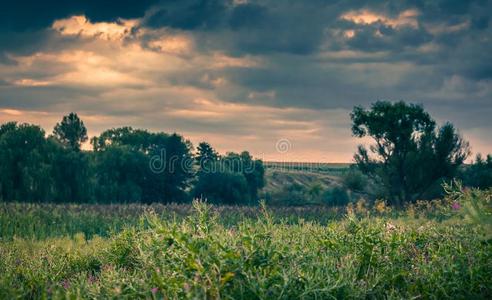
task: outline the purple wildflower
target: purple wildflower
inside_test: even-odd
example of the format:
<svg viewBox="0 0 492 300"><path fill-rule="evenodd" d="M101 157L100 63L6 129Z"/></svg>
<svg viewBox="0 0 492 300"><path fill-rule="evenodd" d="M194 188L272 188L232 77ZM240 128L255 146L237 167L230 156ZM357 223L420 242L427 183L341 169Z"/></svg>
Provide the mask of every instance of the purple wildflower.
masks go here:
<svg viewBox="0 0 492 300"><path fill-rule="evenodd" d="M461 206L458 202L454 202L452 205L452 209L454 210L458 210L462 207Z"/></svg>
<svg viewBox="0 0 492 300"><path fill-rule="evenodd" d="M70 286L70 284L68 280L63 280L62 283L63 288L68 289Z"/></svg>
<svg viewBox="0 0 492 300"><path fill-rule="evenodd" d="M96 278L95 276L91 275L89 275L88 280L89 283L91 284L95 283L97 279Z"/></svg>
<svg viewBox="0 0 492 300"><path fill-rule="evenodd" d="M152 294L156 294L158 292L158 288L156 287L155 287L151 289Z"/></svg>

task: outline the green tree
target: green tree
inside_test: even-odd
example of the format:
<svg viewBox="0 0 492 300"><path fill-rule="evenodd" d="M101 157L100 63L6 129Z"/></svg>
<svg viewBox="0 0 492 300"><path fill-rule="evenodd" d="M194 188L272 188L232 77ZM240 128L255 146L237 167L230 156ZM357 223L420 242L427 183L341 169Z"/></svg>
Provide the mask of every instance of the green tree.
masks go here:
<svg viewBox="0 0 492 300"><path fill-rule="evenodd" d="M438 186L443 179L454 177L458 167L462 164L469 154L468 144L458 134L453 126L448 123L437 130L434 121L422 106L400 102L393 103L385 101L378 101L372 105L371 109L367 110L362 107L355 107L351 114L353 135L357 137L371 136L375 143L368 148L360 145L354 158L360 170L382 185L385 189L391 203L398 205L421 198L430 197L432 188Z"/></svg>
<svg viewBox="0 0 492 300"><path fill-rule="evenodd" d="M122 145L106 146L104 150L98 151L95 155L96 186L95 193L98 202L117 203L140 202L153 202L144 197L145 192L149 192L149 196L154 196L153 193L144 190L146 186L146 181L150 172L148 169L148 160L145 154L131 149L131 147ZM153 201L157 202L162 199L156 197Z"/></svg>
<svg viewBox="0 0 492 300"><path fill-rule="evenodd" d="M230 152L226 156L222 158L223 163L226 169L233 172L241 173L246 179L249 191L249 198L253 201L258 200L258 191L264 187L265 183L265 178L264 176L265 172L262 160L255 159L246 151L244 151L240 154Z"/></svg>
<svg viewBox="0 0 492 300"><path fill-rule="evenodd" d="M192 162L191 153L192 144L185 140L179 134L152 133L145 130L122 127L108 130L91 140L95 153L96 180L99 187L98 198L104 197L113 201L132 201L149 203L154 202L161 202L182 201L186 199L186 191L193 173L192 166L187 162Z"/></svg>
<svg viewBox="0 0 492 300"><path fill-rule="evenodd" d="M45 133L39 126L28 124L18 124L14 122L10 122L0 126L0 198L5 201L15 201L38 202L49 201L53 195L53 184L51 176L51 171L52 153L45 137Z"/></svg>
<svg viewBox="0 0 492 300"><path fill-rule="evenodd" d="M210 144L206 142L202 142L198 144L196 158L197 163L200 167L201 171L202 170L209 167L213 164L218 160L220 156ZM210 171L212 170L207 170Z"/></svg>
<svg viewBox="0 0 492 300"><path fill-rule="evenodd" d="M82 143L88 140L87 131L83 121L79 118L77 114L72 112L68 115L63 117L62 121L59 123L57 123L53 131L54 137L58 140L65 146L70 148L75 151L79 151Z"/></svg>
<svg viewBox="0 0 492 300"><path fill-rule="evenodd" d="M203 198L211 203L222 204L227 204L231 205L244 203L248 203L251 201L250 197L248 184L245 177L240 173L221 170L220 165L213 168L219 171L207 172L199 172L198 180L193 191L194 198ZM221 162L217 162L214 164L221 164Z"/></svg>
<svg viewBox="0 0 492 300"><path fill-rule="evenodd" d="M471 164L465 167L461 175L463 181L466 186L474 187L482 189L487 189L492 187L492 155L488 154L485 159L480 155L482 154L477 154L475 161Z"/></svg>
<svg viewBox="0 0 492 300"><path fill-rule="evenodd" d="M55 193L54 201L61 203L66 202L73 202L77 203L90 202L94 201L94 186L93 182L94 174L94 169L91 162L92 153L81 151L75 151L70 148L63 147L57 140L51 138L47 140L51 146L51 153L53 153L53 157L51 161L51 174L53 181Z"/></svg>

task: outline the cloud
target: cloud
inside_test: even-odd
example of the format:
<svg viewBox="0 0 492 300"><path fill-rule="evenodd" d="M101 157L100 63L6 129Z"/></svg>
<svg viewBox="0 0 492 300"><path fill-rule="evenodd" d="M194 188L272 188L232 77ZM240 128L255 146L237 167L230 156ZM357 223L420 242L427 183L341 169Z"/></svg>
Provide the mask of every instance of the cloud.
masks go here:
<svg viewBox="0 0 492 300"><path fill-rule="evenodd" d="M492 62L489 57L492 50L491 1L302 1L250 0L246 1L192 0L165 0L134 3L107 1L103 2L36 2L26 8L14 3L6 4L0 23L0 122L15 119L39 123L49 130L66 112L75 111L82 115L92 135L106 128L128 125L185 134L194 141L209 140L222 151L248 149L269 159L280 158L274 147L276 139L290 139L294 148L285 159L301 160L348 161L359 141L351 137L348 114L354 105L367 105L379 99L404 100L423 104L439 122L452 121L480 152L492 152L492 142L487 134L492 126L490 115L492 111Z"/></svg>
<svg viewBox="0 0 492 300"><path fill-rule="evenodd" d="M344 13L341 17L341 19L350 21L357 24L362 24L367 25L380 22L385 25L393 27L409 27L416 28L419 26L418 23L417 18L420 12L414 9L410 9L402 11L396 18L392 18L380 13L371 11L366 9L356 11L351 11Z"/></svg>
<svg viewBox="0 0 492 300"><path fill-rule="evenodd" d="M75 15L83 15L94 22L104 22L115 21L119 19L129 19L142 17L147 10L158 2L158 0L142 0L138 1L126 0L111 0L99 1L95 0L75 1L65 1L47 0L43 1L31 0L26 1L9 1L2 4L2 10L0 21L0 27L2 31L12 31L16 32L33 31L49 27L55 20L62 19Z"/></svg>
<svg viewBox="0 0 492 300"><path fill-rule="evenodd" d="M138 23L136 20L120 20L117 22L99 22L91 23L83 14L78 16L72 16L68 18L57 20L53 23L51 27L62 35L77 35L85 37L94 37L109 40L120 40L129 35L131 31Z"/></svg>

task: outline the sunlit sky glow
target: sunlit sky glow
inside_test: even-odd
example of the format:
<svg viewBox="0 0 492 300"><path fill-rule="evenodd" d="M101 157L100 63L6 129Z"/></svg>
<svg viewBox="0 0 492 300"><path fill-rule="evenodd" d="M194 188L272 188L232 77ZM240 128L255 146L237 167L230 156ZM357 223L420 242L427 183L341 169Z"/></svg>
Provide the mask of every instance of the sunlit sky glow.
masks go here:
<svg viewBox="0 0 492 300"><path fill-rule="evenodd" d="M59 5L57 1L5 4L0 17L0 122L14 120L39 124L49 133L64 114L74 111L82 117L91 136L111 127L129 126L167 132L178 132L195 143L206 140L221 152L247 150L264 160L350 162L359 140L351 136L349 113L354 105L367 105L377 100L402 100L422 104L439 123L452 121L470 143L474 153L492 153L492 38L491 19L492 1L267 1L205 1L147 1L89 1ZM285 153L276 152L276 142L282 139L290 140L291 149Z"/></svg>

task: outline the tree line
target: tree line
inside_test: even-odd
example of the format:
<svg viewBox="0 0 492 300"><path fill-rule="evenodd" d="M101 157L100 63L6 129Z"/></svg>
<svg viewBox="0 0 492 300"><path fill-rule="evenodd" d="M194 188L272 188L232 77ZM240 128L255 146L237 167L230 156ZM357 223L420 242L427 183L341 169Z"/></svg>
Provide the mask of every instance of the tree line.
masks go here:
<svg viewBox="0 0 492 300"><path fill-rule="evenodd" d="M248 152L230 153L222 157L206 142L200 143L195 154L192 144L176 133L170 134L126 127L107 130L90 140L93 151L83 151L80 146L88 140L86 127L81 119L73 112L62 119L55 127L52 134L46 137L44 130L37 125L9 122L0 126L0 201L39 202L75 202L119 203L134 202L146 203L159 202L163 203L188 201L195 197L201 197L216 203L252 203L258 200L258 190L264 186L264 171L262 162L253 158ZM220 165L220 168L208 169L212 165Z"/></svg>
<svg viewBox="0 0 492 300"><path fill-rule="evenodd" d="M219 155L207 142L201 142L195 150L191 143L176 133L153 132L127 127L108 129L90 140L92 151L81 150L82 144L88 141L87 130L82 120L75 113L71 113L58 122L49 136L38 125L10 122L0 125L0 201L44 202L153 203L185 202L197 197L206 199L212 203L235 204L247 204L256 203L260 197L259 191L265 186L265 171L262 160L255 159L247 152ZM484 189L492 186L492 155L484 157L478 155L473 164L464 163L471 153L469 144L460 136L456 128L449 122L439 127L422 106L403 102L378 101L368 108L356 106L350 115L352 122L352 132L355 137L371 137L374 143L367 147L360 145L354 156L355 163L343 179L344 185L326 193L332 204L339 205L350 200L344 189L361 193L368 197L387 199L390 204L399 205L417 200L432 199L442 196L442 183L459 177L465 185ZM284 197L295 198L302 202L307 195L311 198L319 198L321 194L320 188L316 186L311 189L299 186L285 186Z"/></svg>

